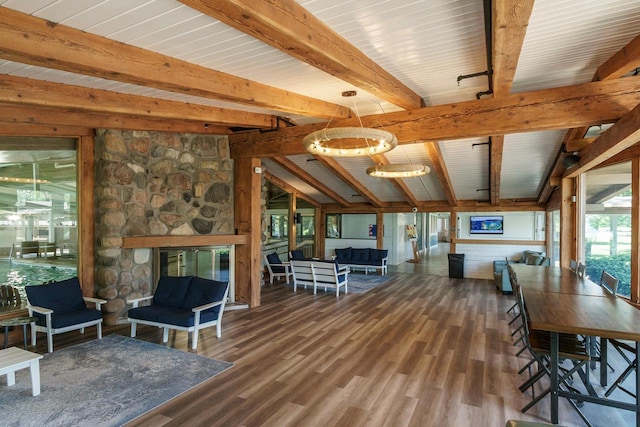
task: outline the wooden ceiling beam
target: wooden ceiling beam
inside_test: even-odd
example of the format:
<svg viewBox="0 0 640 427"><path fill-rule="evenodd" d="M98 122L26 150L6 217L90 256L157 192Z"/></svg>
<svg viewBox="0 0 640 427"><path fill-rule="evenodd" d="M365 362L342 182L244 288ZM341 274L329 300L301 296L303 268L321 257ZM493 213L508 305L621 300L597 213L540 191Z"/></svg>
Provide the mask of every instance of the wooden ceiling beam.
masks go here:
<svg viewBox="0 0 640 427"><path fill-rule="evenodd" d="M318 190L335 201L342 206L349 207L351 203L324 184L314 178L307 172L285 157L273 157L272 160L280 166L296 176L300 179Z"/></svg>
<svg viewBox="0 0 640 427"><path fill-rule="evenodd" d="M491 136L490 153L490 162L491 166L490 175L490 201L492 205L497 205L500 201L500 187L504 140L504 135Z"/></svg>
<svg viewBox="0 0 640 427"><path fill-rule="evenodd" d="M322 205L317 201L312 198L306 194L301 192L281 179L275 176L267 171L263 171L263 175L266 180L279 187L288 193L292 194L296 197L304 200L316 208L320 208Z"/></svg>
<svg viewBox="0 0 640 427"><path fill-rule="evenodd" d="M640 34L601 65L596 71L591 81L600 81L618 78L635 68L640 67ZM556 186L554 183L558 182L555 178L561 177L565 169L561 162L565 155L559 153L554 164L547 180L548 185L544 185L538 198L539 203L546 203L551 194ZM581 126L581 127L569 129L566 134L563 143L567 152L578 151L568 149L573 143L573 139L583 139L588 129L588 126Z"/></svg>
<svg viewBox="0 0 640 427"><path fill-rule="evenodd" d="M492 68L492 86L494 99L508 96L511 90L527 28L535 0L505 0L492 2ZM504 135L494 135L489 136L492 142L490 150L490 181L489 196L491 205L497 205L500 201L500 189Z"/></svg>
<svg viewBox="0 0 640 427"><path fill-rule="evenodd" d="M32 132L28 126L51 128L60 130L65 127L72 129L80 124L82 128L126 129L130 130L209 134L214 135L224 135L232 133L228 127L191 121L141 118L112 113L85 112L62 108L55 108L5 104L0 103L0 122L4 126L16 126L16 130L23 129L22 132Z"/></svg>
<svg viewBox="0 0 640 427"><path fill-rule="evenodd" d="M315 156L315 159L328 169L350 187L356 191L372 204L375 207L382 207L384 204L377 196L358 180L353 177L338 161L333 158L325 156Z"/></svg>
<svg viewBox="0 0 640 427"><path fill-rule="evenodd" d="M412 206L417 206L418 201L414 195L406 184L403 179L391 178L389 180L391 184L395 187L405 200ZM377 164L387 165L390 164L389 160L383 155L372 155L371 159Z"/></svg>
<svg viewBox="0 0 640 427"><path fill-rule="evenodd" d="M115 41L106 38L32 16L0 6L0 57L7 60L50 68L188 95L220 100L289 113L325 118L338 117L347 118L352 115L348 108L335 104L289 92L164 55Z"/></svg>
<svg viewBox="0 0 640 427"><path fill-rule="evenodd" d="M104 90L69 85L6 75L0 75L0 102L26 106L54 107L106 114L115 114L167 120L185 120L198 121L202 123L269 128L275 127L276 118L270 115L164 100L136 95L123 94Z"/></svg>
<svg viewBox="0 0 640 427"><path fill-rule="evenodd" d="M437 141L430 141L424 143L425 148L430 158L434 170L449 204L452 207L456 207L458 203L448 171Z"/></svg>
<svg viewBox="0 0 640 427"><path fill-rule="evenodd" d="M86 126L46 125L23 124L5 123L0 120L0 135L7 136L21 136L68 137L91 136L95 133L94 129Z"/></svg>
<svg viewBox="0 0 640 427"><path fill-rule="evenodd" d="M238 30L250 35L275 48L297 59L351 84L404 109L414 109L422 106L422 100L420 96L376 63L300 5L295 0L281 0L274 2L257 2L253 0L179 0L184 4L205 14L213 17Z"/></svg>
<svg viewBox="0 0 640 427"><path fill-rule="evenodd" d="M502 1L492 1L493 38L492 54L493 70L492 69L493 91L493 97L501 97L509 95L513 81L531 13L533 8L534 0L506 0Z"/></svg>
<svg viewBox="0 0 640 427"><path fill-rule="evenodd" d="M589 170L628 148L636 144L640 141L640 102L632 111L620 119L611 127L599 136L596 141L580 152L580 160L578 164L570 169L565 171L562 178L575 178L580 174Z"/></svg>
<svg viewBox="0 0 640 427"><path fill-rule="evenodd" d="M413 110L366 116L361 118L364 126L382 128L394 133L402 145L427 140L447 140L574 127L613 122L627 113L640 102L640 76L626 78L516 94L501 98L489 98L422 108ZM286 156L306 153L300 141L309 133L324 128L326 124L311 124L286 128L266 133L249 132L230 136L232 158ZM333 126L345 125L345 121L335 120Z"/></svg>
<svg viewBox="0 0 640 427"><path fill-rule="evenodd" d="M594 81L616 78L620 77L633 70L640 67L640 35L638 35L624 47L601 65L598 68L593 78Z"/></svg>

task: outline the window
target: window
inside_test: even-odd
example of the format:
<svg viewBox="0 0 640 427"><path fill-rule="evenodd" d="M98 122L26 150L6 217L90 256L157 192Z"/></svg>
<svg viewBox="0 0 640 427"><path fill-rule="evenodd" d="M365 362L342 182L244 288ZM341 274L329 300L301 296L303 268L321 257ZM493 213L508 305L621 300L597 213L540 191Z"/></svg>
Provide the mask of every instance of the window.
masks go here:
<svg viewBox="0 0 640 427"><path fill-rule="evenodd" d="M603 269L619 279L618 294L630 297L631 255L631 163L627 162L587 172L586 177L586 211L584 235L585 239L585 256L586 274L592 281L599 282Z"/></svg>

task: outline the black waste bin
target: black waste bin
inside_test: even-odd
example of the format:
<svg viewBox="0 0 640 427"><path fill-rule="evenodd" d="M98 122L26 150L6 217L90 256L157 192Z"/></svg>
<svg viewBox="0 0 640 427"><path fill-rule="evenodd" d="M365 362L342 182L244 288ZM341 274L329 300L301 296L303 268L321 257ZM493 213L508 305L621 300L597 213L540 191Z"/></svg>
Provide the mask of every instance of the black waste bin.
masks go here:
<svg viewBox="0 0 640 427"><path fill-rule="evenodd" d="M464 254L460 254L451 253L448 254L449 270L449 278L464 278Z"/></svg>

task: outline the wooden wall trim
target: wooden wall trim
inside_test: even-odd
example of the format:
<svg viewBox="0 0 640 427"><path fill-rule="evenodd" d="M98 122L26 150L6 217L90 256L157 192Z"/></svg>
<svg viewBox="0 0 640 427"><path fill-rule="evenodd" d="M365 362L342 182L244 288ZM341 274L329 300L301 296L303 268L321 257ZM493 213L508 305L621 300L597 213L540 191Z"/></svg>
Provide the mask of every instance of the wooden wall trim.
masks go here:
<svg viewBox="0 0 640 427"><path fill-rule="evenodd" d="M178 236L137 236L123 237L122 249L148 248L181 247L198 247L222 245L240 245L247 244L248 240L246 235L182 235Z"/></svg>
<svg viewBox="0 0 640 427"><path fill-rule="evenodd" d="M521 245L525 246L538 245L545 246L547 242L536 240L529 240L525 241L521 240L504 240L482 239L456 239L458 238L452 240L452 243L461 244L480 244L503 245Z"/></svg>

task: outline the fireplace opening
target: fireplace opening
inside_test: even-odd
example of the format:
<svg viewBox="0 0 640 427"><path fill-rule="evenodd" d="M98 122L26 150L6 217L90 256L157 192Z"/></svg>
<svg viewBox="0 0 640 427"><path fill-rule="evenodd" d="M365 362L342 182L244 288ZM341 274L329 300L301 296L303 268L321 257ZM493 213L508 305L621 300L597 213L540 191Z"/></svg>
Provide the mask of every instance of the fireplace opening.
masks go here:
<svg viewBox="0 0 640 427"><path fill-rule="evenodd" d="M154 253L155 265L157 265L156 273L157 279L161 276L187 276L191 275L203 278L229 282L229 303L235 303L234 272L234 246L230 245L222 246L193 247L183 248L155 248Z"/></svg>

